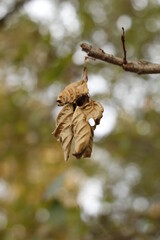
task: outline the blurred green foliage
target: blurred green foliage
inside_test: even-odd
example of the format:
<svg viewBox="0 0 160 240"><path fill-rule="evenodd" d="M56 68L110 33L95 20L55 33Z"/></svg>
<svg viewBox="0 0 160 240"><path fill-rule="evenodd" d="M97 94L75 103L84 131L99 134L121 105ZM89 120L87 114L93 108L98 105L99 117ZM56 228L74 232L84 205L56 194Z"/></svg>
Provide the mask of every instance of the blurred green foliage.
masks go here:
<svg viewBox="0 0 160 240"><path fill-rule="evenodd" d="M40 3L45 1L32 0L8 18L3 26L1 26L0 43L0 240L18 240L22 239L37 240L118 240L160 240L160 129L159 125L160 113L160 81L158 75L139 76L125 72L117 67L97 61L88 63L88 74L93 76L102 77L109 86L107 92L101 91L94 94L93 98L102 102L106 108L111 107L116 113L115 124L111 131L96 138L92 158L77 160L71 156L69 162L64 162L61 146L51 134L55 126L55 120L58 109L56 105L56 97L60 90L69 83L80 79L83 66L84 53L80 52L80 43L86 41L105 50L120 56L123 54L120 40L121 30L120 26L124 26L126 30L126 43L128 58L133 59L139 58L151 61L158 62L160 49L159 39L160 33L159 16L160 6L158 0L146 1L128 0L105 0L101 1L81 0L55 1L47 0L48 3L56 8L56 16L47 22L39 18L33 18L27 9L34 2ZM69 27L65 21L61 21L68 10L72 9L68 18L72 20ZM0 9L10 8L10 1L3 0L0 4ZM104 120L104 126L107 126L108 116ZM75 25L77 20L80 25Z"/></svg>

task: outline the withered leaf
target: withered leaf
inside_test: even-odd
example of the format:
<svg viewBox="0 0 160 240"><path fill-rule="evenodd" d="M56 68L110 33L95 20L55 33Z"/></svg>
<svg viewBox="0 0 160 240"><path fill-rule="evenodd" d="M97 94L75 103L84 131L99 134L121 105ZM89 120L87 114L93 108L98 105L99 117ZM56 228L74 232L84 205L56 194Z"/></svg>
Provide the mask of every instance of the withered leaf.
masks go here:
<svg viewBox="0 0 160 240"><path fill-rule="evenodd" d="M80 81L69 84L63 91L62 90L58 96L57 101L59 106L61 106L67 103L75 103L77 99L83 95L87 95L88 93L88 91L87 82L83 80L80 80Z"/></svg>
<svg viewBox="0 0 160 240"><path fill-rule="evenodd" d="M102 119L104 109L102 105L99 103L93 100L91 100L91 101L82 106L81 107L81 108L83 111L86 117L87 121L89 121L89 119L93 118L97 126L100 122L101 117Z"/></svg>
<svg viewBox="0 0 160 240"><path fill-rule="evenodd" d="M78 158L79 158L82 156L85 151L87 146L88 146L90 139L92 135L92 131L90 126L88 122L86 121L86 117L83 112L83 110L79 107L77 106L75 111L73 115L72 122L73 132L75 140L75 153L72 154Z"/></svg>
<svg viewBox="0 0 160 240"><path fill-rule="evenodd" d="M64 153L64 157L65 161L68 160L70 152L73 135L71 125L72 118L74 110L72 104L66 104L59 113L56 120L56 128L53 133L57 140L61 142Z"/></svg>

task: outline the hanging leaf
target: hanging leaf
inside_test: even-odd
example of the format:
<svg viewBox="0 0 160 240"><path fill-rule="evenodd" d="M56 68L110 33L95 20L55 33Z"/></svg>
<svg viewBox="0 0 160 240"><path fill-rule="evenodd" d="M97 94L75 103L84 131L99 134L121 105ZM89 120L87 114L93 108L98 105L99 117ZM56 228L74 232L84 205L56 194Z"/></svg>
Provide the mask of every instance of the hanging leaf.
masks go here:
<svg viewBox="0 0 160 240"><path fill-rule="evenodd" d="M65 88L58 96L57 101L58 105L61 106L67 103L75 103L77 99L83 95L87 95L88 93L88 91L87 82L83 80L80 80L80 81L73 83L70 84L66 87Z"/></svg>
<svg viewBox="0 0 160 240"><path fill-rule="evenodd" d="M71 127L71 123L74 110L73 106L72 104L68 104L64 106L58 115L56 121L56 128L53 133L57 140L61 142L64 153L64 157L65 161L68 160L70 152L73 135Z"/></svg>
<svg viewBox="0 0 160 240"><path fill-rule="evenodd" d="M64 154L65 160L67 160L69 156L73 136L75 141L75 152L72 154L77 158L81 158L82 156L86 157L90 157L92 152L93 141L94 131L96 127L100 122L101 117L102 119L104 109L101 104L92 100L89 100L89 93L87 85L87 79L88 81L86 63L87 58L85 58L84 64L83 75L84 79L74 83L69 84L58 96L57 101L58 105L61 106L65 105L59 114L56 121L56 128L54 132L55 137L62 143Z"/></svg>
<svg viewBox="0 0 160 240"><path fill-rule="evenodd" d="M72 154L78 158L79 158L82 156L85 151L87 146L88 146L90 139L92 135L92 131L90 126L88 122L86 121L86 117L83 112L83 110L79 107L77 105L75 112L74 111L72 122L73 132L75 140L75 153Z"/></svg>
<svg viewBox="0 0 160 240"><path fill-rule="evenodd" d="M89 119L93 118L93 119L95 122L97 126L100 122L101 117L102 119L104 109L102 105L99 103L95 101L91 100L90 102L85 104L86 105L81 106L81 108L83 111L86 117L86 120L89 121Z"/></svg>

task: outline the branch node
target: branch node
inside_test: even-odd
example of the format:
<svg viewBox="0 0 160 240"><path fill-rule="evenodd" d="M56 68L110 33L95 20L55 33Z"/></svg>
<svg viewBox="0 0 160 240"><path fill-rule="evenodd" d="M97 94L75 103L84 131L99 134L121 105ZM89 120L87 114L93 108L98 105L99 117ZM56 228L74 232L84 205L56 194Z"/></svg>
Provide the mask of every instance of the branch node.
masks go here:
<svg viewBox="0 0 160 240"><path fill-rule="evenodd" d="M121 38L123 49L123 64L127 64L127 59L126 55L127 51L126 53L125 40L125 31L123 26L122 29L122 33Z"/></svg>
<svg viewBox="0 0 160 240"><path fill-rule="evenodd" d="M90 60L96 61L96 58L90 57L91 56L86 56L85 58L86 62L88 58Z"/></svg>
<svg viewBox="0 0 160 240"><path fill-rule="evenodd" d="M105 54L104 50L100 48L98 49L104 54Z"/></svg>

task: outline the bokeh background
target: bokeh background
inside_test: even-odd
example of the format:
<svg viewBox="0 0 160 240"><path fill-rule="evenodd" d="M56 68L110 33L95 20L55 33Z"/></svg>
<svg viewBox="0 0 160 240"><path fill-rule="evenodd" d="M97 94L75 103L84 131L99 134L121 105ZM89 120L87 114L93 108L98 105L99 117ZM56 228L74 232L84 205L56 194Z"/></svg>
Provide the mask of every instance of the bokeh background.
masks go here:
<svg viewBox="0 0 160 240"><path fill-rule="evenodd" d="M81 78L85 53L81 51L80 44L86 42L103 49L107 52L119 56L123 56L120 37L122 32L120 28L125 27L127 55L128 59L136 60L140 59L160 63L160 0L80 0L27 0L0 0L0 7L0 240L19 240L23 239L38 240L160 240L160 75L138 75L125 72L119 67L97 61L91 61L87 62L89 82L90 96L104 105L104 116L95 132L94 144L92 158L78 160L71 156L69 162L64 162L62 149L60 145L51 134L55 127L56 116L61 108L56 106L56 99L59 92L68 84Z"/></svg>

